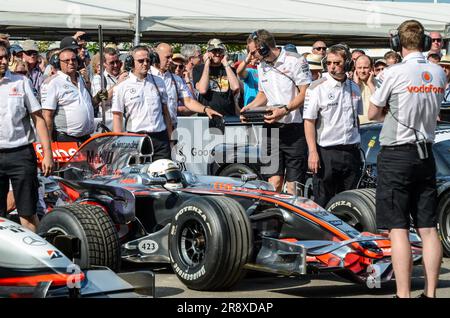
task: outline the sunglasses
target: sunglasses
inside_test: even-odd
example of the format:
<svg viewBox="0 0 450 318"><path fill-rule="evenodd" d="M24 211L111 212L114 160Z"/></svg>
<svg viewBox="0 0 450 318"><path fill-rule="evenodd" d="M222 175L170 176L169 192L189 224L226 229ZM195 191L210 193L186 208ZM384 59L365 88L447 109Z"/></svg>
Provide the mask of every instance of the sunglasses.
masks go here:
<svg viewBox="0 0 450 318"><path fill-rule="evenodd" d="M325 47L313 47L313 50L319 50L326 51L327 48Z"/></svg>
<svg viewBox="0 0 450 318"><path fill-rule="evenodd" d="M384 70L384 67L378 67L380 68L375 68L375 71L380 71Z"/></svg>
<svg viewBox="0 0 450 318"><path fill-rule="evenodd" d="M147 64L150 64L150 59L146 58L147 59L137 59L136 61L140 64L144 64L145 61Z"/></svg>
<svg viewBox="0 0 450 318"><path fill-rule="evenodd" d="M36 51L24 51L24 55L25 54L28 56L37 56L38 54L38 52Z"/></svg>
<svg viewBox="0 0 450 318"><path fill-rule="evenodd" d="M212 53L216 55L224 55L224 51L220 49L214 49L210 51Z"/></svg>
<svg viewBox="0 0 450 318"><path fill-rule="evenodd" d="M112 61L106 64L111 65L120 65L121 63L121 61L119 60L115 61Z"/></svg>
<svg viewBox="0 0 450 318"><path fill-rule="evenodd" d="M75 63L73 64L77 63L77 59L75 58L70 58L72 59L61 60L59 61L67 64L70 62Z"/></svg>
<svg viewBox="0 0 450 318"><path fill-rule="evenodd" d="M442 39L440 38L432 38L432 42L436 42L441 43L442 41Z"/></svg>

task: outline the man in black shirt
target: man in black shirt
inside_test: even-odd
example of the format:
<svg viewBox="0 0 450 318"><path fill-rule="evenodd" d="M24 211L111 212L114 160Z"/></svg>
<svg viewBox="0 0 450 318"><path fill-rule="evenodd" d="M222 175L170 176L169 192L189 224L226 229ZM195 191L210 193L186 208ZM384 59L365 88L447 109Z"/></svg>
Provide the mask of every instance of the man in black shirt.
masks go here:
<svg viewBox="0 0 450 318"><path fill-rule="evenodd" d="M227 58L225 45L218 39L212 39L208 42L207 53L203 55L204 64L196 66L193 71L193 80L195 87L199 92L198 100L201 104L211 106L212 109L224 115L238 115L240 111L235 102L235 95L238 94L240 88L238 79Z"/></svg>

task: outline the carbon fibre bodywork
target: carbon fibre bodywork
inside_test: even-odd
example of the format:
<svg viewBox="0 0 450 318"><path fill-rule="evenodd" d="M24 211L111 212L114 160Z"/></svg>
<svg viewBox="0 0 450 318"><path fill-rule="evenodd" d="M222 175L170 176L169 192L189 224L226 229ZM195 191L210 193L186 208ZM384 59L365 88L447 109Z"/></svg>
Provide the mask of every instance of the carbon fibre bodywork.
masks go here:
<svg viewBox="0 0 450 318"><path fill-rule="evenodd" d="M171 234L170 226L187 202L192 202L202 197L222 197L231 198L242 207L251 227L251 255L244 268L290 275L300 275L325 271L350 274L353 280L365 283L369 280L384 281L391 279L390 242L386 237L365 233L361 233L308 199L274 192L271 185L263 181L233 178L195 175L184 171L183 187L176 190L166 189L163 185L165 181L160 178L151 178L147 173L148 159L151 155L151 142L147 136L109 133L97 136L86 142L64 167L65 178L56 178L65 194L64 204L77 203L99 205L109 214L116 225L121 245L121 258L134 262L171 262L168 239ZM412 237L414 260L419 260L421 256L420 241Z"/></svg>

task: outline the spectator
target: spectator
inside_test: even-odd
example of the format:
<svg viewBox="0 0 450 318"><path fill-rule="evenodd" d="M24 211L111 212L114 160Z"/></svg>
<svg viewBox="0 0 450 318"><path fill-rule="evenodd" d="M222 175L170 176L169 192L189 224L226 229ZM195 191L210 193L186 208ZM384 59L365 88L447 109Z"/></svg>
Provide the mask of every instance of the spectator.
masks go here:
<svg viewBox="0 0 450 318"><path fill-rule="evenodd" d="M433 53L429 53L427 59L430 63L439 64L441 57L439 54Z"/></svg>
<svg viewBox="0 0 450 318"><path fill-rule="evenodd" d="M198 97L198 92L195 88L193 81L193 70L196 66L201 64L203 62L201 48L197 45L187 44L182 46L180 52L186 59L186 71L183 77L191 92L193 96Z"/></svg>
<svg viewBox="0 0 450 318"><path fill-rule="evenodd" d="M114 86L123 81L127 78L128 74L127 72L121 73L122 63L119 58L119 52L113 48L109 47L104 49L103 54L103 62L104 72L102 75L98 74L93 77L92 86L92 94L98 94L101 90L101 79L104 83L104 87L108 93L108 98L104 104L104 110L100 106L99 108L98 117L103 118L103 110L105 113L105 120L104 124L109 130L113 130L113 115L111 110L113 94L113 90ZM97 66L96 67L99 72L100 65ZM100 56L98 56L99 61L97 62L100 64Z"/></svg>
<svg viewBox="0 0 450 318"><path fill-rule="evenodd" d="M70 44L66 47L61 47L61 51L57 55L58 59L57 68L61 69L48 85L46 96L42 96L43 103L44 115L51 137L55 141L69 141L82 143L87 140L94 131L94 106L98 105L102 99L107 99L105 92L99 92L92 98L90 93L87 88L83 79L77 72L78 66L77 50L78 46L76 42L72 39L71 43L61 41L61 45Z"/></svg>
<svg viewBox="0 0 450 318"><path fill-rule="evenodd" d="M23 53L23 49L20 45L14 44L10 46L10 53L11 55L9 63L9 70L13 72L17 71L16 70L16 67L19 60L22 61ZM27 74L28 72L28 68L26 68L27 70Z"/></svg>
<svg viewBox="0 0 450 318"><path fill-rule="evenodd" d="M360 55L357 59L355 63L355 70L353 78L353 81L359 86L363 105L363 113L359 117L360 123L365 123L369 121L367 116L370 103L370 98L376 89L377 82L375 81L375 77L373 69L372 60L369 56L365 55Z"/></svg>
<svg viewBox="0 0 450 318"><path fill-rule="evenodd" d="M239 93L240 88L239 81L231 66L232 61L228 61L225 45L218 39L212 39L208 41L207 52L203 57L205 63L196 66L193 71L193 82L195 87L199 92L198 100L201 104L210 106L216 111L223 115L238 115L240 110L235 103L234 95Z"/></svg>
<svg viewBox="0 0 450 318"><path fill-rule="evenodd" d="M2 44L7 48L9 49L10 48L10 44L9 40L10 36L9 34L1 33L0 34L0 44Z"/></svg>
<svg viewBox="0 0 450 318"><path fill-rule="evenodd" d="M172 57L173 55L171 46L166 43L160 43L155 50L158 55L157 63L151 66L150 71L153 76L158 77L164 81L166 91L168 98L168 107L172 124L175 130L178 120L177 121L178 114L183 115L189 115L195 112L205 114L211 118L212 115L220 115L208 106L200 104L199 102L193 99L189 89L182 79L182 78L177 75L170 72L169 67L172 61Z"/></svg>
<svg viewBox="0 0 450 318"><path fill-rule="evenodd" d="M243 99L243 105L244 107L254 100L258 92L258 71L253 67L249 67L249 65L254 66L258 65L258 61L253 52L251 52L247 45L247 50L248 54L244 61L240 63L237 69L237 73L239 77L243 83L243 92L244 90Z"/></svg>
<svg viewBox="0 0 450 318"><path fill-rule="evenodd" d="M18 211L22 225L34 232L39 222L36 214L38 198L37 162L35 152L32 144L35 140L35 133L30 123L32 119L44 151L44 158L42 164L42 171L46 177L50 174L53 166L52 153L47 130L41 111L41 107L34 94L30 82L25 76L12 73L8 70L9 55L8 48L0 43L0 109L2 109L2 124L0 128L0 216L5 217L9 184L11 182Z"/></svg>
<svg viewBox="0 0 450 318"><path fill-rule="evenodd" d="M387 65L388 66L399 63L400 61L399 56L397 53L397 52L391 50L385 53L383 59L386 61Z"/></svg>
<svg viewBox="0 0 450 318"><path fill-rule="evenodd" d="M379 78L379 76L387 66L387 63L385 59L379 59L375 61L374 66L374 74L376 78Z"/></svg>
<svg viewBox="0 0 450 318"><path fill-rule="evenodd" d="M40 87L44 81L44 77L43 73L40 68L38 62L38 54L39 54L37 45L34 40L25 40L22 46L24 52L23 56L23 60L27 63L29 75L30 80L31 78L33 88L34 88L36 96L40 97Z"/></svg>
<svg viewBox="0 0 450 318"><path fill-rule="evenodd" d="M397 289L396 298L411 298L412 253L409 238L411 225L415 227L422 240L422 252L424 269L425 285L421 298L435 297L442 257L442 246L436 228L437 222L436 201L436 170L432 147L434 140L437 120L446 82L445 73L438 65L427 63L422 52L423 50L425 32L421 23L415 20L407 20L398 27L398 36L404 63L395 67L390 67L385 70L383 83L370 99L369 119L373 120L384 121L380 136L381 150L377 158L376 218L378 228L388 229L391 242L392 261ZM425 86L432 88L424 94L414 89ZM384 109L389 103L389 110Z"/></svg>
<svg viewBox="0 0 450 318"><path fill-rule="evenodd" d="M57 48L52 48L54 49L49 49L46 54L46 58L48 62L48 63L43 73L44 73L44 77L46 78L53 75L54 74L56 74L57 70L51 62L51 58L54 54L58 52L60 50ZM42 84L41 86L41 91L42 89ZM42 91L41 94L42 96Z"/></svg>
<svg viewBox="0 0 450 318"><path fill-rule="evenodd" d="M430 49L428 53L428 57L431 54L436 54L440 57L442 57L442 50L444 42L443 43L442 35L438 32L430 32L430 36L432 41L432 44Z"/></svg>
<svg viewBox="0 0 450 318"><path fill-rule="evenodd" d="M14 72L20 74L24 75L24 76L28 77L29 74L28 69L27 63L22 60L17 60L15 64L15 68Z"/></svg>
<svg viewBox="0 0 450 318"><path fill-rule="evenodd" d="M446 75L447 81L446 89L444 95L444 102L450 102L450 55L444 55L438 64L442 67Z"/></svg>
<svg viewBox="0 0 450 318"><path fill-rule="evenodd" d="M350 69L352 56L349 50L344 46L339 44L331 47L327 52L327 66L328 72L320 79L312 83L307 91L304 110L305 128L305 133L309 149L308 166L314 175L313 182L314 201L324 208L334 195L343 191L356 188L360 176L361 160L359 147L360 141L358 114L362 114L363 107L359 88L353 81L348 78L347 73Z"/></svg>
<svg viewBox="0 0 450 318"><path fill-rule="evenodd" d="M113 120L113 132L121 132L124 126L127 132L140 133L149 135L153 144L154 153L152 159L154 161L161 159L171 159L170 142L168 137L172 135L172 126L169 111L167 107L167 95L164 82L161 78L154 76L149 72L151 63L149 56L149 49L145 46L137 46L133 48L131 55L125 62L126 65L130 61L131 70L127 79L114 87L114 91L112 104ZM126 115L124 123L124 113Z"/></svg>
<svg viewBox="0 0 450 318"><path fill-rule="evenodd" d="M190 80L189 79L188 77L184 78L187 73L185 70L186 66L186 60L184 56L181 54L177 53L172 55L172 62L170 67L170 71L173 73L186 81L186 79Z"/></svg>
<svg viewBox="0 0 450 318"><path fill-rule="evenodd" d="M297 47L293 44L289 43L284 46L284 50L288 51L289 52L298 53Z"/></svg>
<svg viewBox="0 0 450 318"><path fill-rule="evenodd" d="M356 60L359 57L363 55L366 55L364 51L360 49L354 49L351 54L352 60L354 64Z"/></svg>
<svg viewBox="0 0 450 318"><path fill-rule="evenodd" d="M320 78L321 78L323 70L322 62L322 58L323 59L321 55L312 54L308 54L306 57L312 76L312 80L314 81Z"/></svg>
<svg viewBox="0 0 450 318"><path fill-rule="evenodd" d="M320 55L322 58L325 57L327 48L327 45L322 41L317 41L313 44L312 49L312 54Z"/></svg>
<svg viewBox="0 0 450 318"><path fill-rule="evenodd" d="M244 110L267 105L270 113L265 116L265 123L264 127L268 133L263 135L262 148L262 153L267 155L270 160L268 169L273 171L264 174L277 191L281 192L285 180L287 184L287 192L296 193L295 182L305 183L307 165L306 156L306 141L304 135L303 121L301 109L303 105L306 90L311 80L311 75L306 59L300 55L277 48L273 35L265 29L254 31L247 39L248 50L261 62L258 66L259 90L254 100L243 109Z"/></svg>

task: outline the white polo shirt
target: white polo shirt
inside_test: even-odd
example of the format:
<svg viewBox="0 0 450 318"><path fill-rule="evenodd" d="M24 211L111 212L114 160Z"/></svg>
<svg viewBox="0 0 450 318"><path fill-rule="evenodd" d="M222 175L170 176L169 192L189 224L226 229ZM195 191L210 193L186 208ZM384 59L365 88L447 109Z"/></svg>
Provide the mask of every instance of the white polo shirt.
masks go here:
<svg viewBox="0 0 450 318"><path fill-rule="evenodd" d="M267 105L287 105L298 93L296 86L309 84L312 80L312 78L307 61L304 57L298 54L281 50L280 54L273 66L263 61L257 67L259 80L258 85L258 90L264 92L267 99ZM296 109L277 121L280 123L303 123L300 109Z"/></svg>
<svg viewBox="0 0 450 318"><path fill-rule="evenodd" d="M363 114L363 105L359 85L348 79L344 82L336 81L329 73L325 73L322 78L315 81L311 84L307 90L305 100L303 118L316 120L317 131L316 136L317 144L322 147L341 145L348 145L360 143L360 137L357 120L359 115Z"/></svg>
<svg viewBox="0 0 450 318"><path fill-rule="evenodd" d="M112 105L112 100L105 101L105 124L108 128L112 130L112 118L113 118L111 109ZM106 78L105 86L105 90L109 90L118 83L118 78L110 74L105 70L104 73L104 81ZM101 78L99 74L98 74L93 77L92 84L92 95L95 96L101 89ZM99 104L99 111L98 115L101 119L103 117L101 104Z"/></svg>
<svg viewBox="0 0 450 318"><path fill-rule="evenodd" d="M441 103L444 97L444 93L446 84L446 77L442 68L438 65L431 63L427 63L421 52L409 53L404 59L402 63L392 65L384 70L383 75L383 81L381 85L372 96L370 100L373 104L379 107L384 107L388 104L390 110L386 115L380 135L380 144L383 146L389 146L406 144L415 142L417 133L417 140L425 139L429 142L434 142L435 132L436 125Z"/></svg>
<svg viewBox="0 0 450 318"><path fill-rule="evenodd" d="M168 101L167 103L170 114L171 119L173 124L176 125L177 121L177 112L179 104L179 100L182 98L191 97L192 99L192 94L184 81L177 75L167 71L164 74L154 67L152 65L149 72L155 76L160 78L164 81L168 97Z"/></svg>
<svg viewBox="0 0 450 318"><path fill-rule="evenodd" d="M134 74L130 73L129 78L117 85L114 89L112 105L112 113L116 112L124 114L125 120L125 129L130 132L146 132L150 133L159 132L166 130L166 126L163 115L163 110L162 105L167 103L167 94L165 90L165 85L162 79L150 74L142 81L137 78Z"/></svg>
<svg viewBox="0 0 450 318"><path fill-rule="evenodd" d="M35 134L30 122L30 114L41 110L41 107L33 92L31 81L26 77L19 74L13 73L8 70L0 83L0 149L9 149L27 145L35 141Z"/></svg>
<svg viewBox="0 0 450 318"><path fill-rule="evenodd" d="M86 88L81 76L78 76L77 85L75 86L68 75L58 70L57 76L52 79L48 85L46 95L43 99L43 103L42 108L55 111L54 122L54 130L62 132L74 137L79 137L94 133L94 111L89 91Z"/></svg>

